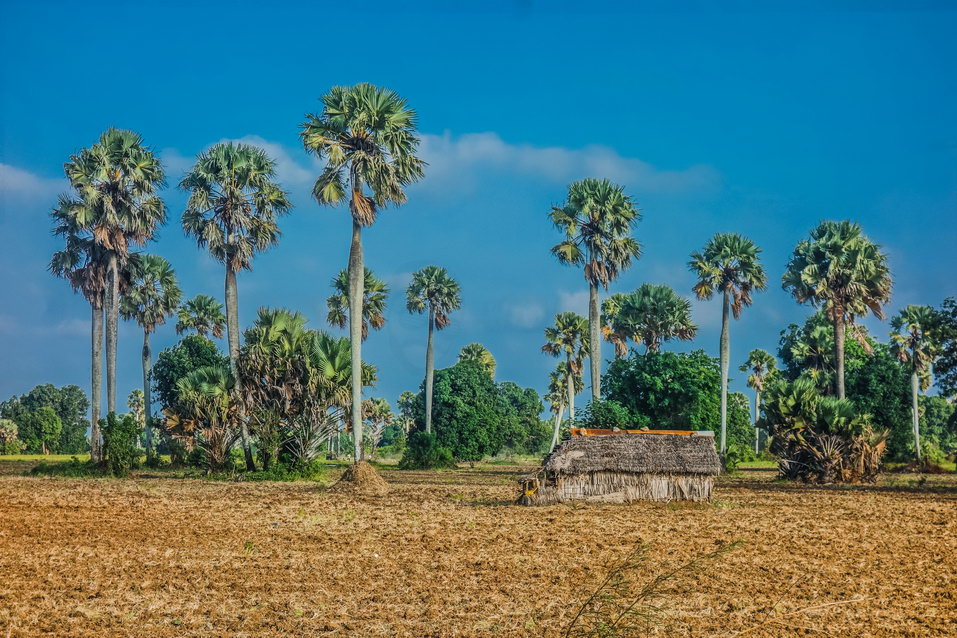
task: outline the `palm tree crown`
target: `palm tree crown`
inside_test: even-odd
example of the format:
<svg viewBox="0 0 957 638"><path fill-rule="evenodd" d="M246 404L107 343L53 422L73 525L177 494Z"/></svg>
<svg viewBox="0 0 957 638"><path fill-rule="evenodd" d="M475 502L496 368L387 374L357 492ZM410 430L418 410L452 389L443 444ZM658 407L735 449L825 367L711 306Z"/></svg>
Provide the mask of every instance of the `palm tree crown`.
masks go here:
<svg viewBox="0 0 957 638"><path fill-rule="evenodd" d="M375 330L381 330L386 321L385 314L386 302L390 289L384 282L376 277L371 269L364 267L362 330L361 337L363 341L368 337L370 325ZM327 320L329 324L344 329L348 323L348 315L349 303L348 299L349 287L348 270L342 270L331 283L334 293L327 300L328 311Z"/></svg>
<svg viewBox="0 0 957 638"><path fill-rule="evenodd" d="M546 343L541 347L542 351L556 357L563 355L570 359L571 373L580 374L582 361L587 355L589 346L588 319L573 312L564 312L556 315L554 326L546 327L545 332Z"/></svg>
<svg viewBox="0 0 957 638"><path fill-rule="evenodd" d="M740 366L739 370L742 372L750 372L747 382L747 386L759 392L764 391L766 381L769 376L773 375L776 369L776 360L771 354L761 348L751 350L745 363Z"/></svg>
<svg viewBox="0 0 957 638"><path fill-rule="evenodd" d="M181 294L174 271L168 261L159 255L137 255L135 259L131 259L129 269L131 280L131 286L121 300L120 313L124 319L136 321L146 333L153 333L157 326L164 324L167 318L173 314L179 304Z"/></svg>
<svg viewBox="0 0 957 638"><path fill-rule="evenodd" d="M691 306L689 301L680 297L670 286L645 283L632 293L611 295L603 304L604 325L603 330L606 339L614 344L616 357L620 358L627 354L629 340L644 344L647 352L658 352L662 343L671 339L692 340L698 329L691 319Z"/></svg>
<svg viewBox="0 0 957 638"><path fill-rule="evenodd" d="M407 291L407 308L410 313L420 314L429 310L436 329L441 330L450 324L449 314L453 311L459 309L461 304L460 289L458 282L451 278L447 270L438 266L430 265L413 274L412 279Z"/></svg>
<svg viewBox="0 0 957 638"><path fill-rule="evenodd" d="M222 304L209 295L200 294L185 302L178 310L176 329L177 334L194 331L199 335L204 337L208 334L212 334L216 338L221 338L226 321Z"/></svg>
<svg viewBox="0 0 957 638"><path fill-rule="evenodd" d="M458 358L458 362L472 362L477 364L481 367L488 373L490 377L494 378L496 367L496 360L487 348L479 343L472 343L463 347L460 352Z"/></svg>
<svg viewBox="0 0 957 638"><path fill-rule="evenodd" d="M941 349L938 335L940 320L938 314L932 307L924 305L909 305L892 318L891 323L892 330L890 334L892 351L902 363L909 364L912 370L920 377L922 389L926 390L930 385L930 367Z"/></svg>
<svg viewBox="0 0 957 638"><path fill-rule="evenodd" d="M743 307L752 305L752 290L765 290L767 282L765 272L759 261L760 248L750 239L738 234L730 233L721 233L714 236L706 245L703 251L692 253L689 268L698 276L698 282L692 287L698 298L703 300L710 299L715 292L727 292L734 317L739 318Z"/></svg>

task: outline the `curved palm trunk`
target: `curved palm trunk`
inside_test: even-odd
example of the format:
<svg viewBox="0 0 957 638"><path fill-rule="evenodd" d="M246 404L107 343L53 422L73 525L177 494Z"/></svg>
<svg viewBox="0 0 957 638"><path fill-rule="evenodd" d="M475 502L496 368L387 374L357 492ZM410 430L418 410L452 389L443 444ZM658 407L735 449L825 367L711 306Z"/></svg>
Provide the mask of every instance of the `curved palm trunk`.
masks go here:
<svg viewBox="0 0 957 638"><path fill-rule="evenodd" d="M590 284L589 299L590 356L591 379L592 389L592 401L600 399L600 377L601 355L600 320L599 305L599 296L597 284Z"/></svg>
<svg viewBox="0 0 957 638"><path fill-rule="evenodd" d="M567 355L567 361L568 373L566 379L568 397L569 413L569 417L571 421L575 421L575 402L574 379L574 374L571 362L571 356Z"/></svg>
<svg viewBox="0 0 957 638"><path fill-rule="evenodd" d="M835 390L837 397L841 399L845 398L845 377L844 373L845 367L844 357L845 343L845 331L843 314L835 314L833 319L834 329L835 359L836 367Z"/></svg>
<svg viewBox="0 0 957 638"><path fill-rule="evenodd" d="M227 320L227 334L231 372L234 378L236 396L241 397L242 391L238 368L239 346L238 297L236 273L228 262L226 266L225 293ZM238 417L240 425L241 442L243 448L246 466L248 471L255 471L255 467L250 442L249 432L242 400L238 400Z"/></svg>
<svg viewBox="0 0 957 638"><path fill-rule="evenodd" d="M363 278L364 268L361 237L361 226L353 220L352 238L348 265L349 287L349 325L351 356L351 419L354 442L354 462L358 463L362 458L362 432L361 403L362 399L361 356L362 303L364 282Z"/></svg>
<svg viewBox="0 0 957 638"><path fill-rule="evenodd" d="M428 323L428 335L426 357L425 401L425 425L427 433L431 433L432 417L433 384L434 376L434 355L433 344L435 317L434 310L430 309Z"/></svg>
<svg viewBox="0 0 957 638"><path fill-rule="evenodd" d="M116 363L119 305L119 297L118 264L116 254L109 257L109 286L106 305L106 356L107 378L107 413L116 413Z"/></svg>
<svg viewBox="0 0 957 638"><path fill-rule="evenodd" d="M728 291L723 291L722 325L720 341L721 394L720 399L720 452L722 456L727 452L727 394L729 370L729 335L730 303Z"/></svg>
<svg viewBox="0 0 957 638"><path fill-rule="evenodd" d="M555 415L554 424L553 435L550 447L550 453L557 445L559 438L560 429L562 418L565 408L564 404L560 404L558 413Z"/></svg>
<svg viewBox="0 0 957 638"><path fill-rule="evenodd" d="M919 378L916 370L913 370L911 377L912 401L912 423L916 455L916 459L919 464L921 461L921 455L920 444L918 400L919 392Z"/></svg>
<svg viewBox="0 0 957 638"><path fill-rule="evenodd" d="M104 309L91 303L92 314L91 357L91 458L95 464L101 461L101 438L99 421L101 416L103 345L103 317Z"/></svg>
<svg viewBox="0 0 957 638"><path fill-rule="evenodd" d="M148 464L153 461L153 442L151 420L151 395L149 383L149 378L151 366L151 352L149 336L149 332L144 329L144 340L142 352L143 391L144 399L144 418L146 445L146 455Z"/></svg>

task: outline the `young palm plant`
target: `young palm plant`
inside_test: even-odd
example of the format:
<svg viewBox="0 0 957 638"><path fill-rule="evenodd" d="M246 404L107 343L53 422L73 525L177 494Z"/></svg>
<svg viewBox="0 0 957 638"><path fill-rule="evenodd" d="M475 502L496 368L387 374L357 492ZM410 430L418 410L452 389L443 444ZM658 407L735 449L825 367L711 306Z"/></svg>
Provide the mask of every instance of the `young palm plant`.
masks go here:
<svg viewBox="0 0 957 638"><path fill-rule="evenodd" d="M575 312L563 312L555 316L555 326L546 328L544 334L546 342L542 347L542 351L556 357L565 356L565 383L568 401L569 417L574 422L575 416L575 397L577 393L575 378L581 376L583 371L583 359L588 355L590 339L588 320Z"/></svg>
<svg viewBox="0 0 957 638"><path fill-rule="evenodd" d="M349 87L335 86L322 98L323 110L317 114L310 114L302 125L300 135L304 147L327 161L313 188L313 195L321 205L337 206L348 200L352 223L352 234L348 267L349 279L349 323L352 354L352 385L351 416L355 436L354 461L358 463L362 455L361 420L362 381L361 376L362 302L364 298L364 258L361 237L363 228L375 223L379 209L389 204L400 205L406 201L405 188L422 177L425 163L415 155L419 141L416 132L416 114L399 95L392 91L365 83Z"/></svg>
<svg viewBox="0 0 957 638"><path fill-rule="evenodd" d="M761 397L766 385L766 381L776 373L775 358L769 353L762 349L754 349L749 352L748 359L738 368L742 372L750 372L747 381L747 385L754 390L756 395L754 419L755 429L755 453L759 453L759 436L757 423L760 418L761 410Z"/></svg>
<svg viewBox="0 0 957 638"><path fill-rule="evenodd" d="M689 301L680 297L670 286L645 283L630 294L618 293L606 299L603 304L603 332L606 339L614 344L616 358L625 357L628 351L628 340L645 345L646 353L659 351L662 344L670 339L692 340L698 329L691 319L691 306Z"/></svg>
<svg viewBox="0 0 957 638"><path fill-rule="evenodd" d="M156 229L165 222L166 207L156 193L165 183L164 171L159 160L138 134L131 131L111 128L102 134L96 144L71 157L65 166L65 173L83 205L73 208L78 226L88 230L99 247L106 251L108 278L105 298L106 328L107 407L110 413L116 411L116 356L122 271L129 257L131 247L142 246L154 236Z"/></svg>
<svg viewBox="0 0 957 638"><path fill-rule="evenodd" d="M883 306L890 298L892 282L886 258L879 246L870 241L863 233L859 224L848 221L824 221L811 232L811 238L798 244L782 278L783 288L791 293L799 303L808 303L823 310L834 326L835 390L838 398L845 398L844 358L845 328L854 324L854 319L870 312L880 319L884 319Z"/></svg>
<svg viewBox="0 0 957 638"><path fill-rule="evenodd" d="M766 274L759 260L760 248L750 239L738 234L722 233L714 236L706 245L703 251L692 253L689 268L699 278L693 289L699 299L708 300L717 292L722 294L722 326L720 340L721 390L720 425L720 451L723 457L727 450L727 397L730 356L729 351L729 335L730 313L738 320L744 307L752 305L752 290L764 290L766 286Z"/></svg>
<svg viewBox="0 0 957 638"><path fill-rule="evenodd" d="M574 182L569 187L565 205L553 207L549 216L554 225L565 234L565 239L552 248L552 252L562 264L583 265L585 279L589 286L589 333L592 400L600 399L601 323L598 286L608 289L609 284L641 254L639 242L631 236L634 224L640 219L640 214L631 199L623 193L623 188L605 179L590 179Z"/></svg>
<svg viewBox="0 0 957 638"><path fill-rule="evenodd" d="M181 219L185 234L194 236L200 248L206 248L225 268L225 291L228 344L232 376L238 379L239 335L238 305L236 275L241 270L251 270L254 254L277 243L280 233L276 219L292 208L287 195L274 180L276 169L275 162L261 149L248 145L226 142L217 144L198 156L196 163L180 183L180 188L189 192L187 207ZM255 466L250 445L248 429L240 403L240 431L247 469L254 470ZM236 390L240 394L243 390L237 383Z"/></svg>
<svg viewBox="0 0 957 638"><path fill-rule="evenodd" d="M192 331L201 336L211 335L217 339L222 337L226 320L222 304L212 297L204 294L200 294L185 302L178 310L176 329L177 335Z"/></svg>
<svg viewBox="0 0 957 638"><path fill-rule="evenodd" d="M371 269L364 268L361 334L361 340L365 341L368 336L370 327L376 330L381 330L386 321L385 315L386 301L389 291L389 287L375 276ZM342 270L331 283L334 293L327 300L328 313L327 320L330 325L344 329L348 324L349 298L349 281L348 270Z"/></svg>
<svg viewBox="0 0 957 638"><path fill-rule="evenodd" d="M146 451L148 463L155 461L153 447L150 381L151 357L150 335L174 313L180 301L181 293L172 267L164 258L154 255L137 255L129 260L131 286L121 299L120 308L121 316L127 320L134 320L143 330L142 364L145 430L146 434Z"/></svg>
<svg viewBox="0 0 957 638"><path fill-rule="evenodd" d="M487 372L490 377L494 379L497 364L495 359L488 349L480 343L472 343L463 347L460 352L458 358L458 362L474 362Z"/></svg>
<svg viewBox="0 0 957 638"><path fill-rule="evenodd" d="M407 308L410 313L422 314L428 310L428 335L426 355L425 396L425 425L427 433L431 433L432 417L432 394L434 370L434 356L433 343L434 331L446 328L450 323L449 313L459 309L461 304L459 284L451 277L445 268L430 265L414 273L407 292Z"/></svg>
<svg viewBox="0 0 957 638"><path fill-rule="evenodd" d="M926 390L931 384L931 366L940 352L940 342L938 334L940 319L938 314L932 307L924 305L909 305L891 320L892 330L890 334L892 350L901 362L909 365L911 372L912 404L912 425L917 463L921 462L918 397L921 389Z"/></svg>

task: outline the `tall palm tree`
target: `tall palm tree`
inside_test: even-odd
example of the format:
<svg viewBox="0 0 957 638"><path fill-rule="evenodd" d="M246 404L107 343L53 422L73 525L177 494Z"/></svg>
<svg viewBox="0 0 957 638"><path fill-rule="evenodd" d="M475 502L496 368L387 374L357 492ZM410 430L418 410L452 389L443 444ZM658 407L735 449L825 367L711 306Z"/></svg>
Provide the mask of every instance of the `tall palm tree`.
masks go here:
<svg viewBox="0 0 957 638"><path fill-rule="evenodd" d="M180 183L180 188L189 192L187 207L181 219L185 234L194 236L200 248L207 248L212 256L224 265L227 330L231 371L233 378L238 380L239 329L236 275L241 269L251 270L254 254L277 243L280 233L276 219L292 208L287 195L274 180L276 169L275 162L261 149L249 145L224 142L215 145L199 155L195 164ZM255 466L250 446L248 427L240 404L240 432L247 468L253 470ZM240 394L243 388L236 382L235 391Z"/></svg>
<svg viewBox="0 0 957 638"><path fill-rule="evenodd" d="M908 364L911 370L912 404L912 423L917 463L921 462L918 397L921 389L925 390L930 386L931 376L930 369L935 359L940 353L940 345L939 333L940 319L938 314L932 307L924 305L909 305L891 320L892 330L890 334L892 350L901 362Z"/></svg>
<svg viewBox="0 0 957 638"><path fill-rule="evenodd" d="M129 261L131 284L121 300L120 307L121 316L127 320L135 320L143 330L144 339L142 353L143 393L147 461L153 461L153 455L151 399L150 386L151 355L150 336L158 326L166 322L167 317L172 316L179 304L181 293L174 271L168 261L158 255L139 255Z"/></svg>
<svg viewBox="0 0 957 638"><path fill-rule="evenodd" d="M354 460L357 464L361 457L361 402L362 398L361 367L361 340L364 263L361 235L362 228L374 224L379 209L389 204L400 205L406 201L405 187L423 177L425 163L415 155L419 141L416 132L416 114L399 95L393 91L365 83L349 87L335 86L322 98L323 108L320 113L307 115L300 132L303 147L328 161L313 188L313 195L320 204L334 206L348 200L352 223L352 235L348 268L349 276L349 322L352 353L352 423L355 434Z"/></svg>
<svg viewBox="0 0 957 638"><path fill-rule="evenodd" d="M588 355L590 339L588 320L575 312L564 312L556 315L554 326L546 328L544 333L546 342L542 347L542 351L556 357L565 354L566 372L565 380L569 409L569 416L571 420L575 420L575 400L576 390L574 378L582 374L583 359Z"/></svg>
<svg viewBox="0 0 957 638"><path fill-rule="evenodd" d="M472 343L463 347L460 351L458 358L458 362L472 362L477 364L485 370L490 377L494 379L495 372L497 365L495 359L488 349L480 343Z"/></svg>
<svg viewBox="0 0 957 638"><path fill-rule="evenodd" d="M670 286L645 283L630 294L617 293L603 301L603 332L606 339L614 344L616 358L624 357L628 350L627 341L632 340L645 346L647 352L659 352L661 344L671 339L690 340L696 335L697 327L691 320L691 306L689 301L680 297Z"/></svg>
<svg viewBox="0 0 957 638"><path fill-rule="evenodd" d="M823 310L834 325L834 348L836 365L835 390L838 398L845 399L844 359L845 327L854 324L854 319L870 312L880 319L884 319L883 306L890 298L892 282L886 258L878 245L873 243L863 233L860 225L850 221L823 221L811 233L810 239L802 241L797 245L782 278L783 288L791 293L799 303L808 303Z"/></svg>
<svg viewBox="0 0 957 638"><path fill-rule="evenodd" d="M106 324L107 400L109 413L116 411L116 358L121 278L131 247L141 246L154 236L156 229L165 222L166 206L156 193L165 183L165 175L160 162L149 147L145 146L140 135L131 131L111 128L102 134L96 144L73 155L65 165L65 173L83 205L76 209L78 225L90 230L96 243L106 251L109 277L105 298Z"/></svg>
<svg viewBox="0 0 957 638"><path fill-rule="evenodd" d="M722 326L720 340L721 389L721 419L720 451L723 456L727 449L727 393L730 357L729 352L729 314L733 313L734 318L738 319L743 308L752 304L752 290L764 290L766 286L766 274L759 260L760 248L749 238L733 233L718 233L706 244L703 251L692 253L689 267L699 279L692 289L700 300L710 299L716 291L722 294Z"/></svg>
<svg viewBox="0 0 957 638"><path fill-rule="evenodd" d="M371 269L365 267L363 282L363 296L361 334L361 340L365 341L368 337L370 325L373 329L381 330L386 321L385 316L386 301L389 291L389 287L375 276ZM335 293L327 299L328 312L327 319L329 324L344 329L348 323L349 297L349 281L348 270L342 270L331 283Z"/></svg>
<svg viewBox="0 0 957 638"><path fill-rule="evenodd" d="M761 397L768 379L775 374L775 358L769 353L762 349L752 349L749 354L747 360L738 368L742 372L750 372L746 384L755 391L756 395L754 419L755 427L755 452L759 453L759 437L757 423L760 418L761 406Z"/></svg>
<svg viewBox="0 0 957 638"><path fill-rule="evenodd" d="M428 335L426 357L425 396L425 420L426 432L431 433L432 413L432 394L434 370L433 336L434 330L442 330L450 324L449 314L453 311L459 309L461 304L459 284L451 277L445 268L430 265L414 273L407 292L407 308L409 312L420 314L428 310Z"/></svg>
<svg viewBox="0 0 957 638"><path fill-rule="evenodd" d="M182 334L193 330L200 336L206 337L207 333L218 339L222 337L226 320L222 304L212 297L204 294L200 294L185 302L178 310L176 329L177 334Z"/></svg>
<svg viewBox="0 0 957 638"><path fill-rule="evenodd" d="M91 327L91 457L94 462L101 461L101 445L100 424L102 391L103 329L104 302L109 274L107 251L94 240L91 229L81 226L78 221L89 213L78 213L77 209L86 204L63 194L51 215L54 225L54 235L64 238L65 247L53 254L49 268L54 275L66 279L74 290L81 293L90 305L92 314Z"/></svg>
<svg viewBox="0 0 957 638"><path fill-rule="evenodd" d="M623 188L605 179L590 178L572 183L569 187L566 204L552 208L549 218L565 235L565 239L551 250L561 263L583 266L585 278L589 285L589 333L592 400L600 398L601 324L598 286L607 289L610 283L641 254L640 244L631 236L634 224L640 219L640 214L631 199L623 193Z"/></svg>

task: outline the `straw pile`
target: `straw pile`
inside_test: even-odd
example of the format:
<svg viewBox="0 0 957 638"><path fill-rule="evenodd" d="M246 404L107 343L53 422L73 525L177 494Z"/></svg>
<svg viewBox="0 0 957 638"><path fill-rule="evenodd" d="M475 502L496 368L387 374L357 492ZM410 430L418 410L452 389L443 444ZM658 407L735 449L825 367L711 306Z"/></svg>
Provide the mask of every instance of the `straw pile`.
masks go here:
<svg viewBox="0 0 957 638"><path fill-rule="evenodd" d="M389 485L369 463L362 461L349 467L342 476L329 490L337 492L364 495L381 496L389 493Z"/></svg>

